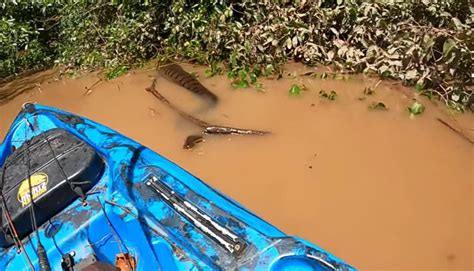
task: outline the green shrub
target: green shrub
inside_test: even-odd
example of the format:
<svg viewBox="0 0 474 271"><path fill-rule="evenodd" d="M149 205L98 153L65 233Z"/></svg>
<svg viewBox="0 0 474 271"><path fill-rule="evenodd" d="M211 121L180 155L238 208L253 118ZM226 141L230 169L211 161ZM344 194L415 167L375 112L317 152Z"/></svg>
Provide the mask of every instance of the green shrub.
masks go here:
<svg viewBox="0 0 474 271"><path fill-rule="evenodd" d="M54 16L57 12L57 6L45 0L43 3L13 2L6 1L0 5L0 78L30 69L40 68L51 64L55 57L54 46L54 39L50 35L55 33L54 29L45 30L53 23Z"/></svg>
<svg viewBox="0 0 474 271"><path fill-rule="evenodd" d="M241 87L259 84L255 81L258 76L280 73L280 66L290 59L310 65L322 64L333 66L342 71L354 73L363 72L400 80L408 85L416 85L418 91L429 96L436 96L444 100L447 105L460 109L473 106L473 10L468 0L454 1L371 1L343 0L332 1L314 0L288 1L284 0L262 1L251 0L235 1L213 0L179 0L175 1L162 1L89 3L82 1L58 4L50 1L16 4L0 4L1 17L0 30L0 77L27 69L48 65L55 61L60 64L78 68L105 68L109 71L140 64L152 58L180 58L190 61L210 65L209 75L221 73L220 64L224 64L235 86Z"/></svg>

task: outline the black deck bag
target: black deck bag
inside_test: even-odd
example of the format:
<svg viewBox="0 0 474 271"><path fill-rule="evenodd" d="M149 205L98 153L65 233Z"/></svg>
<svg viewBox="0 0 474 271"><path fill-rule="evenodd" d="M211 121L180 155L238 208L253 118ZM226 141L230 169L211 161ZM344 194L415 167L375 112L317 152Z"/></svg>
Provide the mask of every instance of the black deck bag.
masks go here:
<svg viewBox="0 0 474 271"><path fill-rule="evenodd" d="M29 190L33 196L36 221L38 227L58 213L94 186L100 178L105 167L105 163L93 148L75 136L63 129L56 128L35 136L11 153L0 170L0 188L5 201L0 202L1 214L0 246L5 248L14 244L6 214L5 205L10 215L15 228L20 238L24 238L34 230L30 215L31 200Z"/></svg>

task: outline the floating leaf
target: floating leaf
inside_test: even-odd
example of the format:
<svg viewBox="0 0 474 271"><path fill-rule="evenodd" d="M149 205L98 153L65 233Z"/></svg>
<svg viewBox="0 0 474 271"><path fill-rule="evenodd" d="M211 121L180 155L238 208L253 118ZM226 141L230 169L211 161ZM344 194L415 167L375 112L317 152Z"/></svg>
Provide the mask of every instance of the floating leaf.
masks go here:
<svg viewBox="0 0 474 271"><path fill-rule="evenodd" d="M388 109L384 103L382 102L374 102L367 107L371 110L388 110Z"/></svg>
<svg viewBox="0 0 474 271"><path fill-rule="evenodd" d="M294 96L296 96L300 95L302 89L301 88L299 85L294 84L290 87L289 91L289 95Z"/></svg>
<svg viewBox="0 0 474 271"><path fill-rule="evenodd" d="M409 107L408 108L409 112L413 115L417 115L423 113L425 110L425 106L421 103L417 101L416 101Z"/></svg>

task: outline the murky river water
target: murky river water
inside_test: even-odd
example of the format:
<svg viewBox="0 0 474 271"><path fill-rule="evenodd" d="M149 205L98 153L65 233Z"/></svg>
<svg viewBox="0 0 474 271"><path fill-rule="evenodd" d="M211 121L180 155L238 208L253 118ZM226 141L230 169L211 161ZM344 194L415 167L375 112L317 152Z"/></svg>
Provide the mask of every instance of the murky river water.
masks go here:
<svg viewBox="0 0 474 271"><path fill-rule="evenodd" d="M197 115L208 122L239 127L269 130L274 133L265 137L210 136L192 151L182 150L184 138L199 131L161 103L144 89L150 85L152 70L135 71L118 79L98 84L89 95L84 95L87 86L91 86L99 77L92 74L78 79L46 80L40 85L34 85L42 76L36 76L29 81L24 79L21 84L32 84L33 89L0 106L0 137L4 136L11 122L25 101L33 101L82 115L111 127L160 153L233 198L289 234L301 236L327 249L361 270L473 270L474 146L437 121L438 116L474 137L474 118L471 114L449 116L424 99L427 109L423 115L413 118L407 113L406 106L411 103L411 91L385 82L378 86L375 95L359 102L364 87L374 85L376 80L357 77L348 80L294 79L288 78L276 81L264 80L265 93L248 90L232 90L226 77L205 78L202 68L186 66L188 71L198 71L202 82L220 97L221 101L217 108ZM190 112L197 112L201 106L194 96L160 78L157 85L160 91L176 104ZM309 89L296 97L289 97L288 90L293 83L304 83ZM320 99L318 93L321 89L337 91L338 97L332 102ZM389 111L369 111L367 107L373 101L385 103ZM301 66L288 66L289 70L299 70ZM8 84L11 89L19 84Z"/></svg>

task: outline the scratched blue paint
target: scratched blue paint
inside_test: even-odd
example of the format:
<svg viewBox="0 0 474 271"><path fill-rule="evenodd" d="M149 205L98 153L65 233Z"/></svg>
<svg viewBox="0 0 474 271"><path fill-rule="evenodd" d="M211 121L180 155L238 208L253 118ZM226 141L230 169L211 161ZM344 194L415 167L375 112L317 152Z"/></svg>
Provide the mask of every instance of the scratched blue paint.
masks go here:
<svg viewBox="0 0 474 271"><path fill-rule="evenodd" d="M50 129L57 128L65 129L93 147L106 162L106 169L98 183L90 190L87 199L88 205L84 207L78 199L39 228L41 241L47 251L48 259L53 270L61 270L61 255L74 251L76 264L90 255L95 255L99 261L114 264L116 254L126 251L138 259L137 270L267 270L278 271L289 270L354 271L355 269L323 249L297 237L288 236L227 196L214 189L170 161L136 142L106 127L87 119L50 107L28 104L14 121L0 148L0 164L4 163L11 151L11 146L20 147L28 139ZM145 183L149 176L155 176L181 197L198 208L214 221L242 239L247 246L239 255L232 254L169 204ZM24 256L17 253L15 246L0 250L0 270L28 270ZM39 271L38 259L35 252L37 242L35 234L23 240L26 251ZM59 226L56 235L47 237L46 232L51 231L52 223ZM111 222L119 238L118 243L105 218ZM26 125L26 120L37 127L34 131Z"/></svg>

